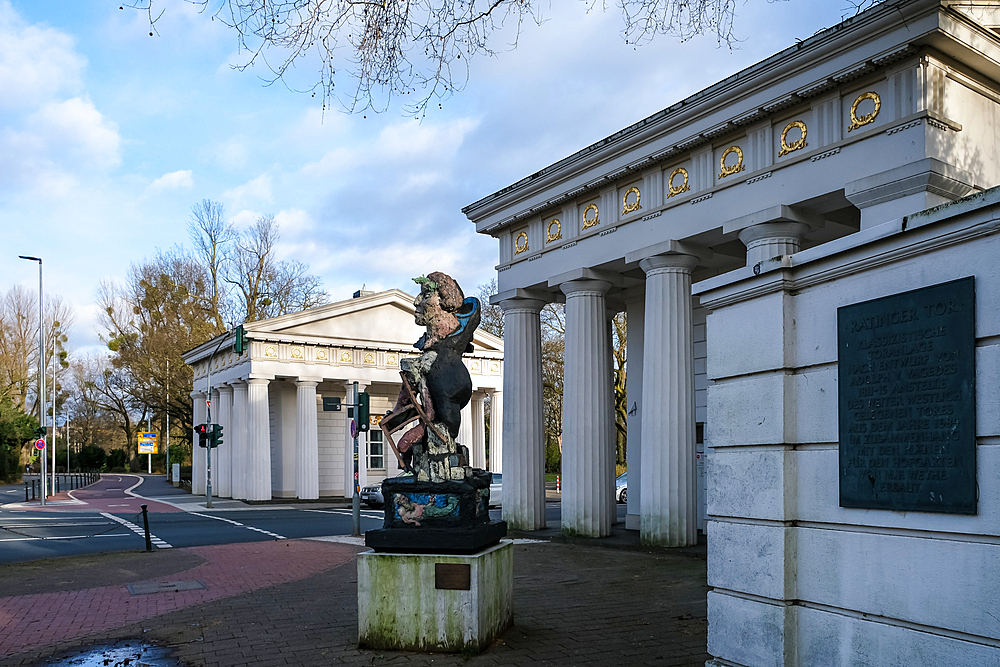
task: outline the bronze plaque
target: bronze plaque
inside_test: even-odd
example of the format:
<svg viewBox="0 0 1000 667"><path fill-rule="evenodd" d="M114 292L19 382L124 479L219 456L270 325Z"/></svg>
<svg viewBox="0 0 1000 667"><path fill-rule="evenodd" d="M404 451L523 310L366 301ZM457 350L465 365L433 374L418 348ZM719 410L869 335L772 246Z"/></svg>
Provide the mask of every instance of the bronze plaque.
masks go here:
<svg viewBox="0 0 1000 667"><path fill-rule="evenodd" d="M838 354L840 503L841 507L969 514L977 514L975 415L975 304L974 277L967 278L838 308Z"/></svg>
<svg viewBox="0 0 1000 667"><path fill-rule="evenodd" d="M471 590L471 566L468 564L456 563L435 563L435 588L439 590Z"/></svg>

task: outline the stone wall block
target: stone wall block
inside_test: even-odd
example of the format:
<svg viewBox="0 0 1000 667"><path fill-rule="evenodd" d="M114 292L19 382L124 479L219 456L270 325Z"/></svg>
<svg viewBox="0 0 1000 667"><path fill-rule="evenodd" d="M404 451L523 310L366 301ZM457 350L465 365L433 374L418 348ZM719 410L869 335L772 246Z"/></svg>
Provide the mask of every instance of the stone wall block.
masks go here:
<svg viewBox="0 0 1000 667"><path fill-rule="evenodd" d="M795 519L787 509L790 495L794 497L794 480L795 458L798 453L788 450L763 449L759 450L747 449L732 450L717 449L710 452L706 462L706 475L707 513L714 517L754 518L778 521Z"/></svg>
<svg viewBox="0 0 1000 667"><path fill-rule="evenodd" d="M708 377L712 380L783 368L786 364L785 343L781 334L785 320L791 315L784 308L786 297L779 292L732 305L722 310L710 313L707 318L707 347L710 352L707 362ZM738 340L733 337L733 331L740 331Z"/></svg>
<svg viewBox="0 0 1000 667"><path fill-rule="evenodd" d="M786 577L784 562L794 560L795 542L795 529L781 525L740 523L715 520L708 523L709 531L708 539L713 542L708 558L708 584L713 587L779 600L794 598L794 575Z"/></svg>
<svg viewBox="0 0 1000 667"><path fill-rule="evenodd" d="M782 444L786 442L785 417L791 417L791 413L786 413L786 401L793 402L793 396L786 391L786 385L795 382L783 373L775 372L710 384L707 389L708 410L710 418L706 425L707 446L717 448L731 446Z"/></svg>
<svg viewBox="0 0 1000 667"><path fill-rule="evenodd" d="M710 619L708 638L708 653L734 664L757 667L780 667L797 664L786 658L785 638L794 637L795 608L779 603L770 603L744 598L712 590L708 595L708 615Z"/></svg>

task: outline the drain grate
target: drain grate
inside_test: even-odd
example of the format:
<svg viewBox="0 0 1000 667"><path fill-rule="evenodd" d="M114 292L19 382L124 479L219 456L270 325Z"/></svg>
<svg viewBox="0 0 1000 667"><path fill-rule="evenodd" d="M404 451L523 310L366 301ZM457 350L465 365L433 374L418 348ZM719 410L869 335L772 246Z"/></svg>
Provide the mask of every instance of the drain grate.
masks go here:
<svg viewBox="0 0 1000 667"><path fill-rule="evenodd" d="M184 581L164 582L148 582L130 583L126 585L129 591L133 595L140 595L191 590L206 589L207 585L197 580L188 580Z"/></svg>

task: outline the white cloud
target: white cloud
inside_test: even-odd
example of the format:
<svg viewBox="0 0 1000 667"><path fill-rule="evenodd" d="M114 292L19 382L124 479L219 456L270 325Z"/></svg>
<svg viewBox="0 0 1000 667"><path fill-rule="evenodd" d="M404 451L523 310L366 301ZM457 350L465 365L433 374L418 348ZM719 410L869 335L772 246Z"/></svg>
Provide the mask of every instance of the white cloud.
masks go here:
<svg viewBox="0 0 1000 667"><path fill-rule="evenodd" d="M0 0L0 89L3 93L0 97L0 109L31 109L65 91L77 91L80 86L80 76L87 62L85 58L75 52L73 37L54 29L26 25L6 0Z"/></svg>
<svg viewBox="0 0 1000 667"><path fill-rule="evenodd" d="M234 215L230 217L229 222L238 229L245 229L250 227L257 218L261 216L261 213L245 209L238 212Z"/></svg>
<svg viewBox="0 0 1000 667"><path fill-rule="evenodd" d="M280 230L283 235L289 234L294 236L313 229L314 225L314 221L308 212L300 209L287 209L278 212L275 216L275 220L278 224Z"/></svg>
<svg viewBox="0 0 1000 667"><path fill-rule="evenodd" d="M270 203L273 199L272 194L272 179L268 174L263 174L248 182L225 191L223 197L228 200L235 207L240 207L245 206L252 202Z"/></svg>
<svg viewBox="0 0 1000 667"><path fill-rule="evenodd" d="M148 190L171 190L181 188L188 188L193 187L194 183L192 175L192 170L181 170L165 174L151 183Z"/></svg>

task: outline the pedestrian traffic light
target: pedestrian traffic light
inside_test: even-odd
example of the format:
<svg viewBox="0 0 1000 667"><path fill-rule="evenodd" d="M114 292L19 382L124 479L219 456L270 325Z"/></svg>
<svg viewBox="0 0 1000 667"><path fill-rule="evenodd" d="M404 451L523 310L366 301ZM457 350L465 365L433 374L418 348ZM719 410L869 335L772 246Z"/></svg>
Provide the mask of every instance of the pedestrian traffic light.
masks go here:
<svg viewBox="0 0 1000 667"><path fill-rule="evenodd" d="M205 448L209 446L209 441L211 433L208 424L200 424L195 426L195 431L198 436L199 444L198 442L199 447Z"/></svg>
<svg viewBox="0 0 1000 667"><path fill-rule="evenodd" d="M211 447L216 447L220 446L223 442L223 426L220 424L215 424L213 428L212 436L211 441Z"/></svg>
<svg viewBox="0 0 1000 667"><path fill-rule="evenodd" d="M238 325L235 330L235 338L233 346L233 351L238 355L242 355L243 352L249 348L249 342L246 335L245 330L243 325Z"/></svg>
<svg viewBox="0 0 1000 667"><path fill-rule="evenodd" d="M365 432L369 430L370 395L366 392L358 393L358 416L357 420L358 428L361 432Z"/></svg>
<svg viewBox="0 0 1000 667"><path fill-rule="evenodd" d="M46 434L47 429L44 427L37 427L34 432L37 439L38 438L43 438Z"/></svg>

